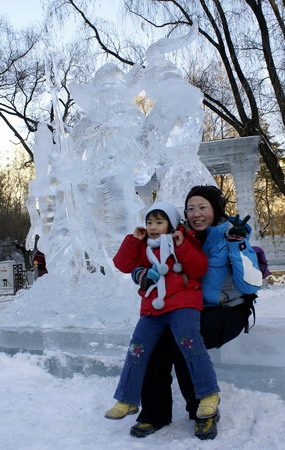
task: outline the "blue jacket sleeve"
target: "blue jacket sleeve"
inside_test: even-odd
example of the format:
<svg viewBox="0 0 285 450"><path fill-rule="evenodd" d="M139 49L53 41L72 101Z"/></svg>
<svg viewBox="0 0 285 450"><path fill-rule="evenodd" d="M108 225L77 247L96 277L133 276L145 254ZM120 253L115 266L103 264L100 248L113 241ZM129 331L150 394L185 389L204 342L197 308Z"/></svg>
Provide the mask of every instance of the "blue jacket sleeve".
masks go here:
<svg viewBox="0 0 285 450"><path fill-rule="evenodd" d="M227 241L228 249L228 256L231 262L233 275L233 280L236 287L244 294L251 294L256 293L258 289L262 287L262 274L259 267L256 253L251 247L247 239L245 237L244 241L233 242Z"/></svg>

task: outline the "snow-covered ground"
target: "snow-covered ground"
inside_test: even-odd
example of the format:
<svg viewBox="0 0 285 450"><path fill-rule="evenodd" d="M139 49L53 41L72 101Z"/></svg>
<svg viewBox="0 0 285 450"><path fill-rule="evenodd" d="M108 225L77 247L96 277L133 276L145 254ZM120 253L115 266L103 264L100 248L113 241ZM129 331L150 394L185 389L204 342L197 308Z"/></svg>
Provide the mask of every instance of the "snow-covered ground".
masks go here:
<svg viewBox="0 0 285 450"><path fill-rule="evenodd" d="M221 417L218 437L213 441L201 441L194 437L193 422L188 420L184 402L175 379L173 384L174 398L173 423L142 440L129 436L129 429L135 422L136 416L129 416L120 421L111 421L104 418L104 413L113 403L113 393L118 381L118 377L101 377L94 375L87 377L76 375L70 379L58 379L44 370L45 356L20 354L10 357L2 353L0 357L0 450L45 450L126 449L189 449L246 449L253 450L284 449L285 411L285 402L276 395L240 389L231 384L220 382L222 400L220 405ZM257 307L257 323L276 323L285 317L285 285L263 289L259 296Z"/></svg>
<svg viewBox="0 0 285 450"><path fill-rule="evenodd" d="M174 383L174 396L173 423L147 438L139 439L129 436L129 429L135 422L135 416L129 416L120 421L111 421L104 418L104 413L113 403L112 397L118 378L101 378L97 376L84 377L80 374L65 380L53 377L42 368L42 358L17 353L13 358L0 354L0 394L1 402L0 449L5 450L40 450L131 449L180 449L248 449L253 450L284 449L285 409L285 403L275 395L237 389L232 385L220 382L222 401L220 406L221 416L218 437L213 441L202 442L193 436L193 422L188 420L183 401L176 383Z"/></svg>

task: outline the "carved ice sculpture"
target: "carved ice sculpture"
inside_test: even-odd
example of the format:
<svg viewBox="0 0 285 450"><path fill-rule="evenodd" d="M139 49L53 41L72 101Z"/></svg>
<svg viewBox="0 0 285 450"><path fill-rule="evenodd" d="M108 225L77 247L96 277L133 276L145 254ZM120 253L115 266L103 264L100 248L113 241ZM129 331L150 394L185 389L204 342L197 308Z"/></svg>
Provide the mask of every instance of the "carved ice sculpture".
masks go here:
<svg viewBox="0 0 285 450"><path fill-rule="evenodd" d="M72 96L83 111L83 117L67 136L60 118L60 107L58 99L59 82L56 72L56 64L52 61L54 78L47 72L55 114L54 135L44 123L38 129L34 153L36 177L30 184L30 197L27 203L31 219L31 229L27 238L27 245L32 249L36 233L40 235L38 246L45 254L49 273L39 281L61 291L61 304L52 304L51 309L59 314L72 309L72 300L83 314L93 309L102 321L106 311L110 322L109 311L127 317L129 298L117 306L118 298L131 284L130 279L124 280L114 269L111 259L125 234L131 232L141 219L139 212L144 206L135 188L146 184L155 172L159 183L158 198L170 201L182 210L185 195L194 184L214 183L212 177L197 155L202 133L203 120L202 93L183 79L181 73L175 65L166 59L165 54L191 43L196 35L198 28L194 27L188 35L180 39L162 39L150 46L146 55L147 67L135 65L126 73L110 62L102 66L88 85L71 84L70 89ZM145 116L134 100L143 93L151 102L151 108ZM94 297L88 307L83 303L91 301L82 295L87 282L94 286ZM51 302L49 288L44 295L42 288L42 294L46 303ZM101 302L104 296L104 308Z"/></svg>
<svg viewBox="0 0 285 450"><path fill-rule="evenodd" d="M165 53L176 50L191 43L197 35L197 25L195 25L187 35L179 39L162 39L149 47L146 54L147 66L144 73L145 90L155 105L144 123L144 135L148 136L148 142L153 135L154 144L152 151L158 150L158 163L156 170L159 186L158 199L167 200L179 208L184 204L185 195L194 185L203 184L215 184L213 178L198 156L199 147L202 137L204 112L202 107L203 97L201 90L193 86L188 82L184 80L180 71L175 65L165 58Z"/></svg>

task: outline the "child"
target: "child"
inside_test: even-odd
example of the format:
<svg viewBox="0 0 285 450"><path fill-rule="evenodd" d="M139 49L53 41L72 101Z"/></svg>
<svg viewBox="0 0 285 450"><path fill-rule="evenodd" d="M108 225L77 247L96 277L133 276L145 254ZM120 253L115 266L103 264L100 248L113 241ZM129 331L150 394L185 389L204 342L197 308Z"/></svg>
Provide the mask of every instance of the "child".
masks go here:
<svg viewBox="0 0 285 450"><path fill-rule="evenodd" d="M183 234L176 229L181 219L179 214L175 207L166 202L157 202L150 207L146 215L146 229L142 227L137 227L132 235L127 235L113 260L116 267L124 273L130 273L139 268L136 273L141 285L147 290L139 292L142 297L141 304L141 316L133 333L124 367L114 397L118 400L112 409L106 412L105 417L111 419L123 419L126 415L137 413L143 381L149 358L164 328L169 326L180 349L184 356L194 384L196 398L201 399L197 413L197 417L206 418L215 416L219 402L218 387L214 370L200 333L200 313L203 303L201 284L201 278L207 271L207 258L201 249L194 231L185 241ZM146 283L141 283L143 277Z"/></svg>

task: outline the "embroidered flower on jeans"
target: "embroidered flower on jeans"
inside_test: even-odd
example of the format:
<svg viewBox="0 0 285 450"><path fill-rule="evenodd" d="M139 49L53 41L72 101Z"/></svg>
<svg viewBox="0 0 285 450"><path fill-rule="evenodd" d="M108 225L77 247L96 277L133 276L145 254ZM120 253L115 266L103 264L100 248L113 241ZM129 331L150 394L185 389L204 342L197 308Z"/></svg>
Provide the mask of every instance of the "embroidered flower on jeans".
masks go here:
<svg viewBox="0 0 285 450"><path fill-rule="evenodd" d="M181 339L180 337L180 341L181 345L182 345L187 348L192 348L191 343L192 345L193 339L190 339L186 337L182 337Z"/></svg>
<svg viewBox="0 0 285 450"><path fill-rule="evenodd" d="M138 358L141 356L144 351L143 346L143 344L132 344L129 349L130 353L134 356Z"/></svg>

